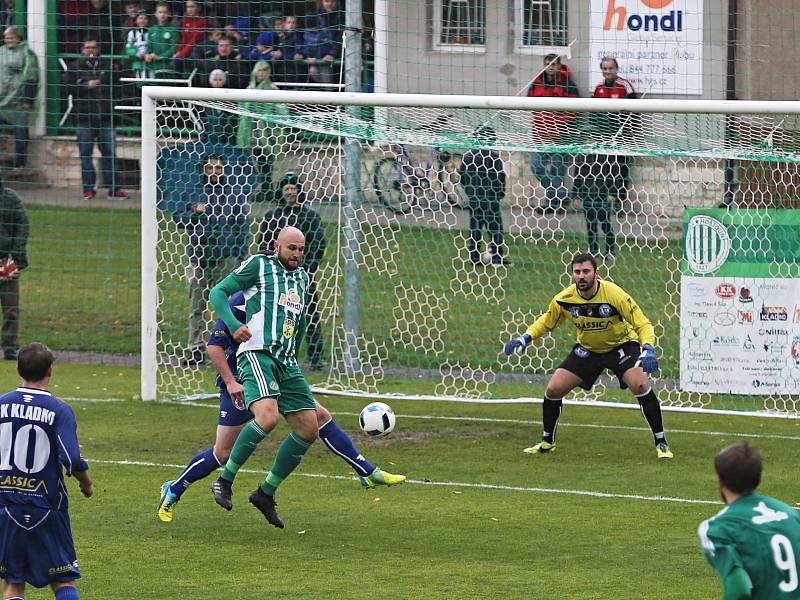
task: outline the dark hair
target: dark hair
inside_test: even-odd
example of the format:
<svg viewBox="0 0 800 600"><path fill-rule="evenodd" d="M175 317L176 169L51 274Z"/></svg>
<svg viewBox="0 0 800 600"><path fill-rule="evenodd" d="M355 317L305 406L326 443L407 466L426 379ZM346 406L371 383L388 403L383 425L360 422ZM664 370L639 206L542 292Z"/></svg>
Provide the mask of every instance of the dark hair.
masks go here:
<svg viewBox="0 0 800 600"><path fill-rule="evenodd" d="M620 67L616 58L611 56L605 56L603 57L602 57L600 62L600 66L602 69L602 63L608 61L612 61L617 69Z"/></svg>
<svg viewBox="0 0 800 600"><path fill-rule="evenodd" d="M581 253L574 256L572 260L571 265L574 267L575 264L586 262L590 262L596 271L598 267L596 260L592 254L588 253Z"/></svg>
<svg viewBox="0 0 800 600"><path fill-rule="evenodd" d="M32 343L27 345L20 350L18 355L17 370L19 374L25 381L34 382L40 381L46 377L50 368L55 361L54 355L46 345L39 343Z"/></svg>
<svg viewBox="0 0 800 600"><path fill-rule="evenodd" d="M543 61L544 64L547 65L551 63L561 63L561 60L560 55L553 53L544 56Z"/></svg>
<svg viewBox="0 0 800 600"><path fill-rule="evenodd" d="M760 485L762 469L762 460L757 450L746 443L737 443L723 449L715 458L714 463L715 471L724 485L732 492L742 495L751 493Z"/></svg>
<svg viewBox="0 0 800 600"><path fill-rule="evenodd" d="M166 1L161 1L157 2L154 9L154 14L156 9L159 7L163 7L167 8L169 13L171 14L172 12L170 3Z"/></svg>

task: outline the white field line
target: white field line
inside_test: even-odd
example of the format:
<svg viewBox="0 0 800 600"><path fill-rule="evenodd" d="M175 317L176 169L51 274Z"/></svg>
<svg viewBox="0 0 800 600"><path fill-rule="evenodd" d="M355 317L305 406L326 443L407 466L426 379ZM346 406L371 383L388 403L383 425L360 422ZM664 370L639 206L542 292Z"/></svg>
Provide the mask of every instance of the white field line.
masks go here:
<svg viewBox="0 0 800 600"><path fill-rule="evenodd" d="M659 496L649 496L634 494L624 494L555 488L498 485L494 484L455 482L450 481L442 482L408 479L405 484L490 490L533 493L559 494L603 498L677 503L684 504L718 505L723 504L718 500L709 500L673 497ZM88 463L93 463L124 466L183 469L186 465L125 460L108 460L87 458ZM331 475L316 473L295 473L294 476L321 479L342 480L352 482L356 481L355 477ZM263 471L240 469L240 472L256 474L263 474Z"/></svg>
<svg viewBox="0 0 800 600"><path fill-rule="evenodd" d="M674 433L707 436L728 436L758 439L775 439L793 441L800 441L800 436L758 433L730 432L707 430L696 430L674 429L667 427L666 432L670 434ZM532 425L542 425L540 420L513 419L449 416L419 415L410 415L402 412L399 416L403 419L438 420L444 420L468 422L503 423L509 424ZM639 431L650 431L649 427L641 427L631 426L560 422L558 427L563 427ZM211 404L207 403L176 401L172 402L167 401L163 403L169 403L202 408L218 408L218 403ZM357 413L330 411L332 415L358 417Z"/></svg>

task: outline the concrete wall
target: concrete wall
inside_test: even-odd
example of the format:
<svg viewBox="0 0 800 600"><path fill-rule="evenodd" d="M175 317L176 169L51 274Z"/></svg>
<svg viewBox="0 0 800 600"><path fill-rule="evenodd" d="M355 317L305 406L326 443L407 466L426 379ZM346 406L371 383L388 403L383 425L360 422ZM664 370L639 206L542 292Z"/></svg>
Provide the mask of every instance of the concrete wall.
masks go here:
<svg viewBox="0 0 800 600"><path fill-rule="evenodd" d="M542 56L521 55L514 52L513 0L487 0L486 53L457 53L432 50L433 1L389 2L389 92L409 93L515 95L541 67ZM728 0L704 0L703 95L691 98L722 99L725 94L725 65L727 45ZM577 39L572 48L572 58L566 61L573 73L581 95L589 96L594 83L589 82L589 0L569 2L568 24L570 40Z"/></svg>
<svg viewBox="0 0 800 600"><path fill-rule="evenodd" d="M736 45L736 98L742 100L797 100L800 96L800 46L798 42L798 33L800 26L799 6L797 0L738 0L737 29L739 38Z"/></svg>

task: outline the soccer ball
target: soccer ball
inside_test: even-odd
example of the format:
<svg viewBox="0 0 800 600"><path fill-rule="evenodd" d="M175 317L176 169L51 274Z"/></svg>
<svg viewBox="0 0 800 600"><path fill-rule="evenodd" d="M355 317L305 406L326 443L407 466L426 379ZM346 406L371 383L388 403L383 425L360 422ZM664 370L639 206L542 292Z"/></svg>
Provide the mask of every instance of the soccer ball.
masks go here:
<svg viewBox="0 0 800 600"><path fill-rule="evenodd" d="M493 260L493 254L489 251L488 250L483 252L480 256L481 262L484 265L491 265Z"/></svg>
<svg viewBox="0 0 800 600"><path fill-rule="evenodd" d="M384 437L393 431L396 423L396 417L392 408L387 404L380 402L374 402L365 406L360 413L359 418L359 423L362 430L365 434L371 437L378 438Z"/></svg>

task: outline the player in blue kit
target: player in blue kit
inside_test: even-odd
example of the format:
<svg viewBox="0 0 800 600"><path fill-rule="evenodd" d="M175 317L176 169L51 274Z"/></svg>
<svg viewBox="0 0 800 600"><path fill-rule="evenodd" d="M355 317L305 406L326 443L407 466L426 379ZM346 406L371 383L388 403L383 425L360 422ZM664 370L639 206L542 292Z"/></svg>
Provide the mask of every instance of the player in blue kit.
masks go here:
<svg viewBox="0 0 800 600"><path fill-rule="evenodd" d="M84 496L92 497L93 485L86 462L80 454L75 417L71 408L50 394L48 390L54 356L44 344L33 343L26 346L19 352L17 370L23 381L19 388L0 396L0 577L4 580L3 599L16 600L24 598L26 582L40 588L50 584L57 600L75 600L80 598L74 582L80 575L69 522L67 492L63 478L62 466L67 475L75 477Z"/></svg>
<svg viewBox="0 0 800 600"><path fill-rule="evenodd" d="M220 390L220 407L216 440L213 447L208 448L192 458L177 478L162 485L157 512L160 521L172 522L175 505L189 486L224 465L228 459L237 437L244 426L253 418L253 414L244 407L244 388L237 378L237 351L240 345L235 342L223 320L219 319L215 324L207 344L207 351L218 372L216 383ZM341 429L327 410L317 401L316 410L320 438L329 449L353 468L364 488L373 488L378 485L396 485L404 482L407 477L386 472L370 464L356 448L348 434ZM245 321L245 301L243 292L238 292L229 299L229 305L235 317L241 321Z"/></svg>

